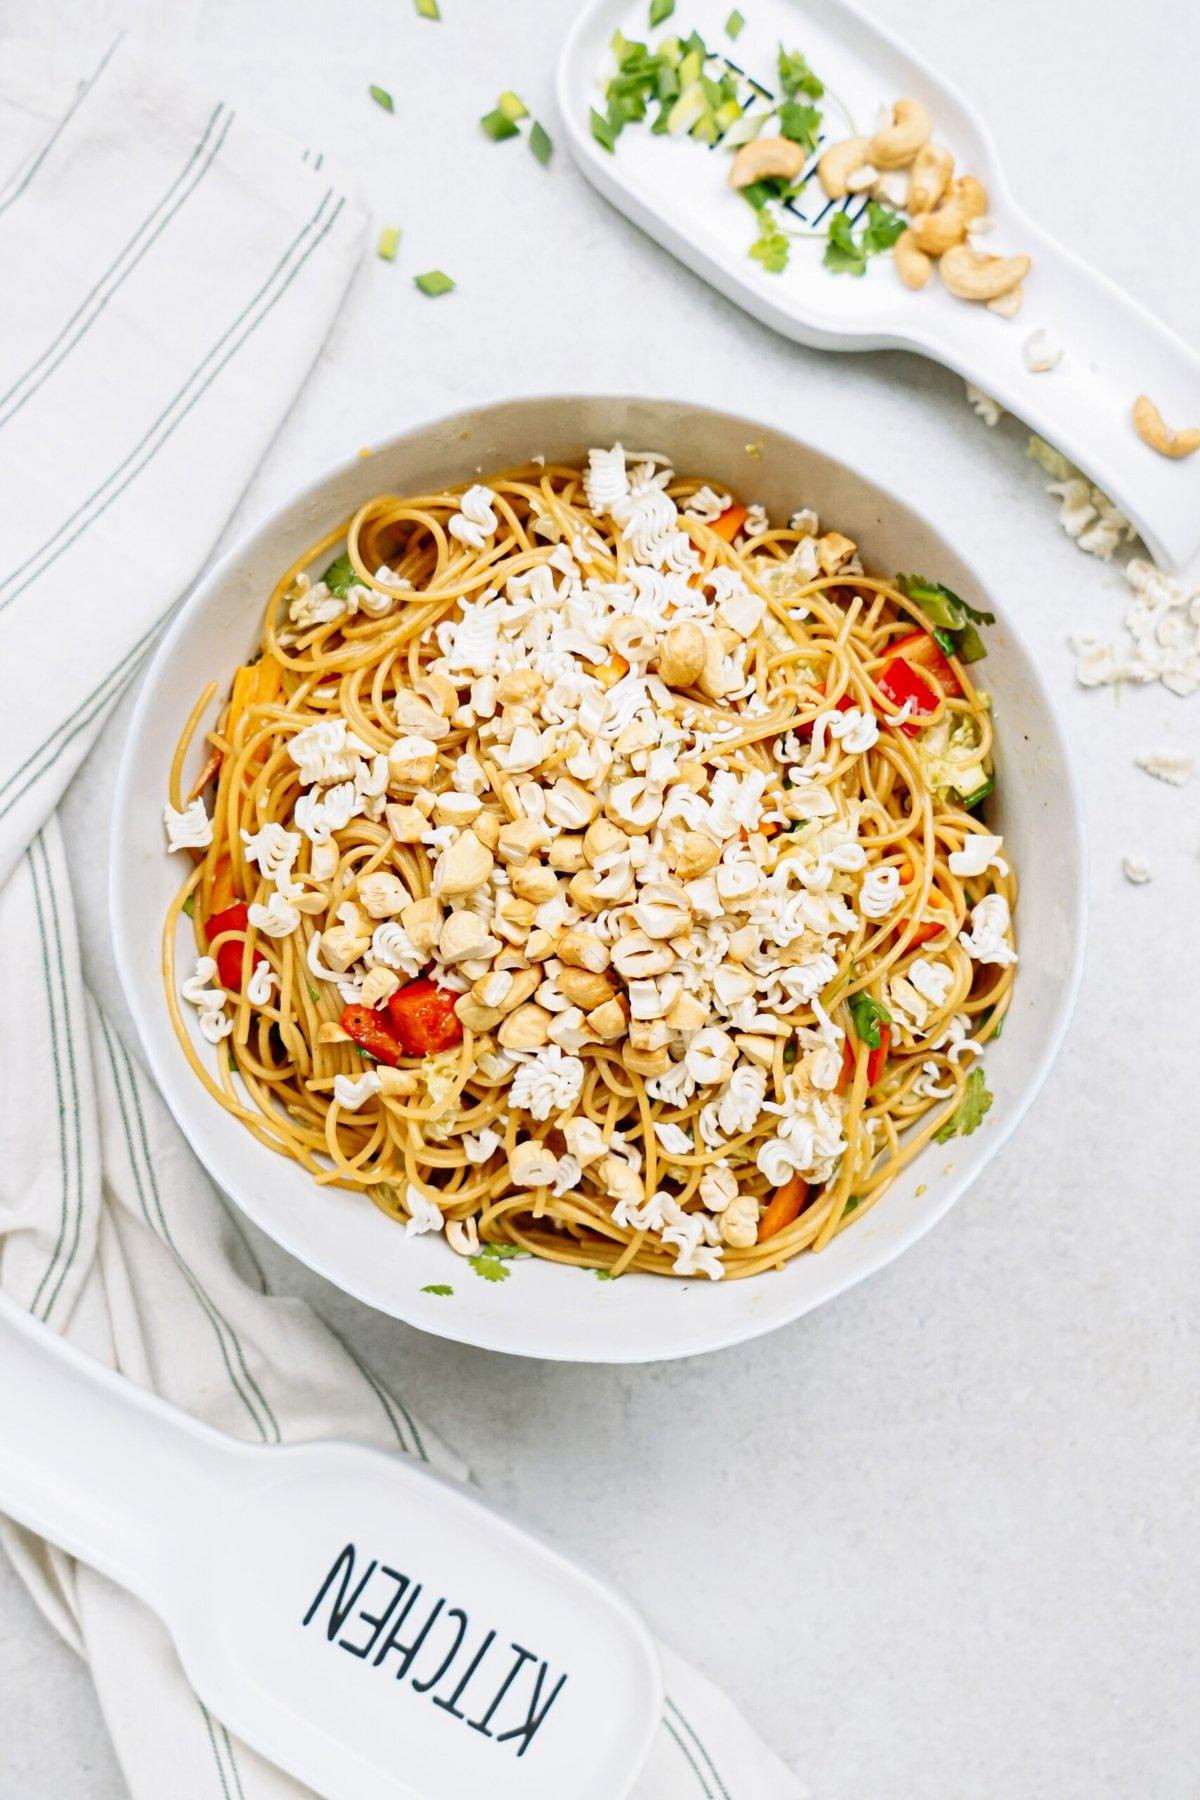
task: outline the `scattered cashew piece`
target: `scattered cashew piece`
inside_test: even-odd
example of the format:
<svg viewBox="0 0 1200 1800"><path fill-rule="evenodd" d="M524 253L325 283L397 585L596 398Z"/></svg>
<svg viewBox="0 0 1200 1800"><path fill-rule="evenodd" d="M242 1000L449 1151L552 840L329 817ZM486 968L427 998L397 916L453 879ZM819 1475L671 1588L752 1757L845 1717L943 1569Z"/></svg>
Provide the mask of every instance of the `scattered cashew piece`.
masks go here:
<svg viewBox="0 0 1200 1800"><path fill-rule="evenodd" d="M956 297L972 301L991 301L1007 293L1023 281L1030 268L1030 258L1026 255L1006 257L981 255L966 244L960 244L947 250L939 261L939 273L943 284Z"/></svg>
<svg viewBox="0 0 1200 1800"><path fill-rule="evenodd" d="M848 178L868 162L870 140L865 137L855 136L834 144L822 154L817 166L818 178L827 197L831 199L843 198L848 193Z"/></svg>
<svg viewBox="0 0 1200 1800"><path fill-rule="evenodd" d="M1152 449L1162 456L1176 460L1189 456L1200 447L1200 428L1194 427L1172 429L1165 422L1159 409L1144 393L1135 400L1132 414L1134 426L1141 439Z"/></svg>
<svg viewBox="0 0 1200 1800"><path fill-rule="evenodd" d="M739 150L730 169L729 184L739 191L760 180L772 178L782 178L788 181L794 180L803 170L808 154L801 145L788 138L777 136L752 140Z"/></svg>
<svg viewBox="0 0 1200 1800"><path fill-rule="evenodd" d="M902 98L896 101L892 109L891 123L876 133L870 141L869 159L881 171L904 167L912 163L918 150L930 139L933 121L923 103L911 98Z"/></svg>

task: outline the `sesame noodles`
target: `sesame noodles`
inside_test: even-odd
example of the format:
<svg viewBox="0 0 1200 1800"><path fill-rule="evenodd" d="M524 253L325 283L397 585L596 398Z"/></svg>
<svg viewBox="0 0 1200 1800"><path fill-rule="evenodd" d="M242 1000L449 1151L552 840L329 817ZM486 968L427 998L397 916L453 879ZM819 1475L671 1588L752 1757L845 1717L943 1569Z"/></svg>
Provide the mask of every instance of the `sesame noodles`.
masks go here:
<svg viewBox="0 0 1200 1800"><path fill-rule="evenodd" d="M176 748L164 818L188 871L165 922L163 975L183 1050L212 1095L262 1142L300 1162L320 1184L362 1190L411 1235L440 1230L462 1255L501 1243L564 1263L717 1279L754 1274L824 1244L873 1205L933 1134L972 1130L989 1103L978 1060L1012 996L1014 878L1000 842L975 814L992 781L992 716L963 659L983 654L977 633L936 630L913 593L963 604L935 584L893 585L863 573L854 544L801 509L783 530L712 482L676 476L662 457L611 448L579 467L529 465L450 492L375 498L286 569L269 601L259 657L238 670L193 785L183 771L215 687L202 694ZM175 968L181 909L189 912L196 954Z"/></svg>

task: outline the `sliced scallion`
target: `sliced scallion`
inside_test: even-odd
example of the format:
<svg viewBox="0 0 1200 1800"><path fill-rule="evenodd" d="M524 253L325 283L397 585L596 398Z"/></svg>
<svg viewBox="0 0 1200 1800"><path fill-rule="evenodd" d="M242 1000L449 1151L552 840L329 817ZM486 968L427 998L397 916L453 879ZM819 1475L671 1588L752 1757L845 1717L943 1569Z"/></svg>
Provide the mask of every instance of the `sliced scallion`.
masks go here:
<svg viewBox="0 0 1200 1800"><path fill-rule="evenodd" d="M674 13L675 0L651 0L649 16L649 24L652 29L662 23Z"/></svg>
<svg viewBox="0 0 1200 1800"><path fill-rule="evenodd" d="M455 282L441 270L436 269L418 275L414 278L415 284L422 293L429 297L439 297L455 289Z"/></svg>
<svg viewBox="0 0 1200 1800"><path fill-rule="evenodd" d="M703 86L697 78L685 86L668 114L667 129L671 135L679 136L691 131L708 110L708 98Z"/></svg>
<svg viewBox="0 0 1200 1800"><path fill-rule="evenodd" d="M514 123L528 116L528 109L518 95L508 89L498 97L497 110Z"/></svg>
<svg viewBox="0 0 1200 1800"><path fill-rule="evenodd" d="M419 17L429 20L437 21L441 19L438 0L415 0L415 10Z"/></svg>
<svg viewBox="0 0 1200 1800"><path fill-rule="evenodd" d="M376 85L370 85L369 90L370 96L381 108L390 113L394 113L395 109L393 97L386 89Z"/></svg>
<svg viewBox="0 0 1200 1800"><path fill-rule="evenodd" d="M396 259L401 236L400 229L395 227L386 227L381 230L377 247L377 253L380 258L390 262Z"/></svg>
<svg viewBox="0 0 1200 1800"><path fill-rule="evenodd" d="M494 143L519 136L518 126L498 108L481 117L480 123L483 130Z"/></svg>
<svg viewBox="0 0 1200 1800"><path fill-rule="evenodd" d="M730 39L736 41L744 26L745 22L744 16L736 8L729 15L725 23L725 32Z"/></svg>
<svg viewBox="0 0 1200 1800"><path fill-rule="evenodd" d="M589 120L592 137L611 153L615 152L617 132L608 119L592 107L589 111Z"/></svg>
<svg viewBox="0 0 1200 1800"><path fill-rule="evenodd" d="M549 165L553 152L553 142L541 123L535 120L531 127L528 141L531 152L543 167Z"/></svg>

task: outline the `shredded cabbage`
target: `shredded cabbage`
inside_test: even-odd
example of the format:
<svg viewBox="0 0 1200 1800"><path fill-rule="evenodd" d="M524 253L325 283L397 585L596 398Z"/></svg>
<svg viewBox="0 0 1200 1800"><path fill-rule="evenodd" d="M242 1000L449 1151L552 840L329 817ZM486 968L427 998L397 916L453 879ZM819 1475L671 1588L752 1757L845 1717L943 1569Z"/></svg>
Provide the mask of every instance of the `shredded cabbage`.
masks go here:
<svg viewBox="0 0 1200 1800"><path fill-rule="evenodd" d="M915 748L929 787L935 799L941 802L952 792L963 798L975 793L987 782L988 774L978 752L980 730L971 716L958 717L952 725L952 715L948 715L924 731L916 741Z"/></svg>

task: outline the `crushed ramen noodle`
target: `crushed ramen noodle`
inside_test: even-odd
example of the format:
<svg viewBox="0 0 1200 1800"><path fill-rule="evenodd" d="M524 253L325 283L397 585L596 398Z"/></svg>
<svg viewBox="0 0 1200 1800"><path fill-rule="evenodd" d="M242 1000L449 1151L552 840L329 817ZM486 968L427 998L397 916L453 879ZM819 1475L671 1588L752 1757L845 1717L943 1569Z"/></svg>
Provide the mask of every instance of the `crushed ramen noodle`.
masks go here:
<svg viewBox="0 0 1200 1800"><path fill-rule="evenodd" d="M164 925L166 990L183 1049L213 1096L262 1142L301 1163L319 1183L362 1191L411 1234L440 1230L463 1256L527 1253L580 1266L715 1278L753 1275L824 1244L869 1209L928 1140L974 1130L990 1103L979 1059L1012 997L1014 874L978 812L992 786L992 718L970 675L989 619L928 577L865 575L852 542L801 511L782 529L721 490L619 446L590 452L587 469L533 463L463 489L373 499L284 570L268 605L259 656L239 670L198 760L192 747L217 690L200 694L169 771L168 844L189 867ZM175 967L181 910L190 915L197 955Z"/></svg>

